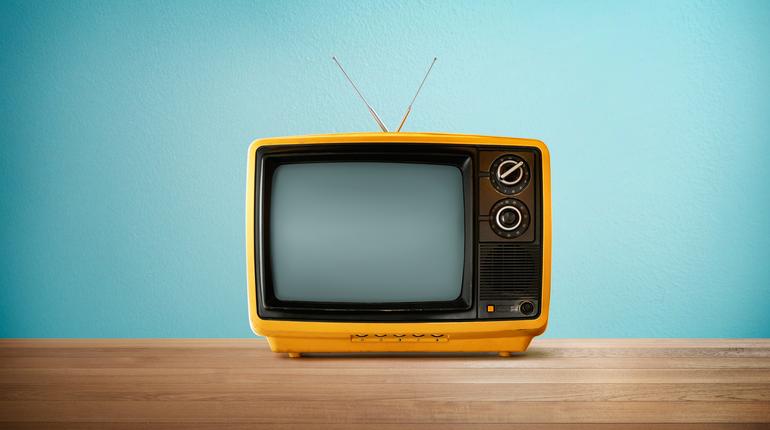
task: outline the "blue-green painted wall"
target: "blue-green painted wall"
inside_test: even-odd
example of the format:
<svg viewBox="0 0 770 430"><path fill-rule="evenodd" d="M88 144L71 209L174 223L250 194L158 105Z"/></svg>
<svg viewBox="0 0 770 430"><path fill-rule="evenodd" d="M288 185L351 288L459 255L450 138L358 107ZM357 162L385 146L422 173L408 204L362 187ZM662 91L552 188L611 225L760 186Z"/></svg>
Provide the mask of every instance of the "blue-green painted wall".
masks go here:
<svg viewBox="0 0 770 430"><path fill-rule="evenodd" d="M245 295L244 218L245 157L248 143L254 138L279 135L375 130L373 123L329 58L337 54L389 125L397 123L431 57L440 57L406 128L411 131L438 131L540 138L549 144L553 159L554 254L552 314L549 337L770 337L770 1L363 2L5 1L0 4L0 337L249 337Z"/></svg>

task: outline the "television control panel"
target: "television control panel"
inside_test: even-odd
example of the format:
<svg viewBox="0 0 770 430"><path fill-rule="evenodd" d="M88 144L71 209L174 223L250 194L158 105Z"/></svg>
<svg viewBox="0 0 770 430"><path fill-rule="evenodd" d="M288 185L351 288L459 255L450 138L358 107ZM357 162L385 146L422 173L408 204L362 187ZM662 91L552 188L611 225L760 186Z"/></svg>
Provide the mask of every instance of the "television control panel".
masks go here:
<svg viewBox="0 0 770 430"><path fill-rule="evenodd" d="M478 267L477 275L478 295L478 318L483 319L503 319L532 318L538 315L541 296L542 266L541 219L541 188L540 155L538 151L525 148L518 148L514 150L478 150Z"/></svg>

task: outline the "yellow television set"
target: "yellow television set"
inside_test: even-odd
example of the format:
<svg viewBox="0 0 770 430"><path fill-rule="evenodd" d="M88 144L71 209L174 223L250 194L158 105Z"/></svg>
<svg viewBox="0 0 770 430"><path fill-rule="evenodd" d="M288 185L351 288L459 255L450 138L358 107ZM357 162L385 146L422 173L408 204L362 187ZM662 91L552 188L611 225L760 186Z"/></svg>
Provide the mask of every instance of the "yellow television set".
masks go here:
<svg viewBox="0 0 770 430"><path fill-rule="evenodd" d="M253 142L248 149L246 208L246 244L249 319L253 332L266 337L272 350L298 357L303 353L401 352L498 352L502 357L525 350L533 338L546 330L550 297L551 247L550 163L548 147L540 140L474 135L400 132L427 77L436 61L435 57L395 132L391 133L335 58L337 64L383 132L316 135L260 139Z"/></svg>
<svg viewBox="0 0 770 430"><path fill-rule="evenodd" d="M504 355L525 350L534 336L544 333L548 321L551 263L550 155L544 142L531 139L436 133L353 133L259 139L251 144L248 151L246 223L248 304L251 327L255 333L266 337L272 350L295 357L303 353L330 352L497 352Z"/></svg>

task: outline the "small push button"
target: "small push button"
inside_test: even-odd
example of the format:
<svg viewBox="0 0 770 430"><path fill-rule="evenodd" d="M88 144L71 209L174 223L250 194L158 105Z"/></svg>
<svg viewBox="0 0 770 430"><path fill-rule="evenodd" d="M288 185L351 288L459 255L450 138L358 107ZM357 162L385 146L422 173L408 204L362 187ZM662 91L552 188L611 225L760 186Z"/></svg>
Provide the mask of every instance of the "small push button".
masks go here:
<svg viewBox="0 0 770 430"><path fill-rule="evenodd" d="M488 313L492 313L495 312L495 306L493 305L487 305L486 309Z"/></svg>

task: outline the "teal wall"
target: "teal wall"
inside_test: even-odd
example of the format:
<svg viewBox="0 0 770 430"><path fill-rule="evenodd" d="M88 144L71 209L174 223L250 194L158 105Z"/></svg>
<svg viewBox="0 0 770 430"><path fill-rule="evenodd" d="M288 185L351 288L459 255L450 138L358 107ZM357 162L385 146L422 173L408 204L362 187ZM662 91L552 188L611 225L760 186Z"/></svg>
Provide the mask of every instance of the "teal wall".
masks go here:
<svg viewBox="0 0 770 430"><path fill-rule="evenodd" d="M245 300L244 199L246 148L252 138L281 135L375 130L373 123L329 58L337 54L389 125L397 123L431 57L440 57L406 128L410 131L438 131L540 138L549 144L553 158L554 263L552 313L549 337L770 337L770 1L363 2L3 1L0 8L0 337L249 337Z"/></svg>

